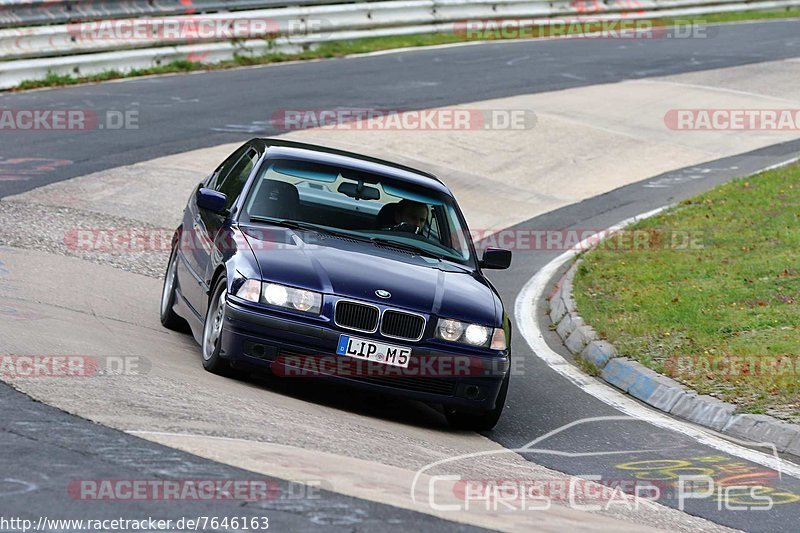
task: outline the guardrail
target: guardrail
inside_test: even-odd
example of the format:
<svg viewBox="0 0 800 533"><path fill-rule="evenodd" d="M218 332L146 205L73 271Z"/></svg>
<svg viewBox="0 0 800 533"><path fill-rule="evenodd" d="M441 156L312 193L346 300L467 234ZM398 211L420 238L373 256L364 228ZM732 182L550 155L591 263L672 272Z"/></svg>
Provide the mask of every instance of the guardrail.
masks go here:
<svg viewBox="0 0 800 533"><path fill-rule="evenodd" d="M119 18L189 14L281 7L287 6L287 0L96 0L92 1L80 0L0 0L0 28L31 26ZM343 0L293 0L292 5L297 6L341 3ZM370 0L353 0L359 3Z"/></svg>
<svg viewBox="0 0 800 533"><path fill-rule="evenodd" d="M605 0L604 4L596 0L394 0L390 1L310 5L204 14L183 14L175 16L76 22L68 24L0 29L0 89L14 87L24 80L44 77L49 72L61 74L88 75L110 70L128 70L162 65L177 60L212 62L230 59L238 55L257 55L273 52L296 52L327 42L370 37L433 33L453 33L459 23L472 20L528 19L531 26L545 26L570 21L635 19L685 16L736 11L798 7L800 0ZM237 6L252 2L264 0L236 0ZM204 23L212 30L207 35L200 29Z"/></svg>

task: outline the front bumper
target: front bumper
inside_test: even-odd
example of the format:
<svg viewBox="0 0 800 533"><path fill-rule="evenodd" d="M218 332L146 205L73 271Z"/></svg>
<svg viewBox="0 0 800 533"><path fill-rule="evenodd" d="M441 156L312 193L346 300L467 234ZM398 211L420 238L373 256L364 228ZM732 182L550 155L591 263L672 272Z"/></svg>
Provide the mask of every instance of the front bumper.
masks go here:
<svg viewBox="0 0 800 533"><path fill-rule="evenodd" d="M502 382L509 370L509 358L488 354L484 356L449 350L427 346L423 343L405 343L341 329L331 323L316 323L289 316L257 310L229 301L226 305L224 331L220 356L236 362L267 369L280 376L327 379L355 387L470 411L482 411L494 408ZM336 355L336 348L341 334L373 339L378 342L410 347L412 351L408 369Z"/></svg>

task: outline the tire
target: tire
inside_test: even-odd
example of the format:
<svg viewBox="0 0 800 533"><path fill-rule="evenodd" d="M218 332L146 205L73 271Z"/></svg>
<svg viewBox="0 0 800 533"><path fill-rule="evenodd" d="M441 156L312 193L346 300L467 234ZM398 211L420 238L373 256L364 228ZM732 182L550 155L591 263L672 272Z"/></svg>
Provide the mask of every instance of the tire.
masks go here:
<svg viewBox="0 0 800 533"><path fill-rule="evenodd" d="M175 302L177 283L177 250L173 247L164 278L162 289L160 308L160 320L163 326L168 329L185 333L189 331L189 325L183 318L176 314L173 308Z"/></svg>
<svg viewBox="0 0 800 533"><path fill-rule="evenodd" d="M221 276L214 286L204 321L202 340L202 356L204 369L217 375L232 376L234 372L229 361L220 356L225 316L225 306L227 295L227 284L225 276Z"/></svg>
<svg viewBox="0 0 800 533"><path fill-rule="evenodd" d="M510 371L504 379L496 400L494 409L480 413L466 413L455 410L445 409L445 415L450 426L456 429L461 429L477 431L488 431L494 428L502 414L508 390L510 378Z"/></svg>

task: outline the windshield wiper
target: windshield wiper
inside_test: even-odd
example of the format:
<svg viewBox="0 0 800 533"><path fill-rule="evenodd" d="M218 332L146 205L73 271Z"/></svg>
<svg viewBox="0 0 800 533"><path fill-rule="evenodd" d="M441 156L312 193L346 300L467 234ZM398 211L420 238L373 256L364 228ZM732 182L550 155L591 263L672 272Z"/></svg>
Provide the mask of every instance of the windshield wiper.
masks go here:
<svg viewBox="0 0 800 533"><path fill-rule="evenodd" d="M318 233L335 234L334 232L318 226L314 224L291 220L275 219L267 217L251 216L250 220L288 228L313 231Z"/></svg>
<svg viewBox="0 0 800 533"><path fill-rule="evenodd" d="M315 224L292 220L278 219L267 217L251 216L250 220L293 229L297 229L317 232L317 233L353 239L376 244L408 252L441 260L445 259L443 256L412 244L402 243L389 239L377 237L366 237L344 232L340 232L315 225Z"/></svg>
<svg viewBox="0 0 800 533"><path fill-rule="evenodd" d="M300 221L280 219L274 219L267 217L251 216L250 220L293 229L297 229L311 231L321 234L355 239L369 242L369 239L363 237L355 236L349 233L336 231L310 223Z"/></svg>
<svg viewBox="0 0 800 533"><path fill-rule="evenodd" d="M406 243L401 243L393 240L376 237L369 239L376 244L397 249L430 257L440 260L444 260L444 257L421 247Z"/></svg>

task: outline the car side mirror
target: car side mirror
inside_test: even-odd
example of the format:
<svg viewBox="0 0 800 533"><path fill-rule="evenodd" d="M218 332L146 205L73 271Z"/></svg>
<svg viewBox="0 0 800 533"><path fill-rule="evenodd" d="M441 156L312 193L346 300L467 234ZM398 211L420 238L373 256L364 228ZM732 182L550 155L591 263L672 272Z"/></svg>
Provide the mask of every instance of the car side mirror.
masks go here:
<svg viewBox="0 0 800 533"><path fill-rule="evenodd" d="M484 251L483 256L479 264L482 268L489 269L506 269L510 267L512 258L512 252L508 250L496 248L486 248Z"/></svg>
<svg viewBox="0 0 800 533"><path fill-rule="evenodd" d="M206 188L200 188L196 195L196 202L198 207L200 208L214 213L221 214L225 213L226 209L227 198L225 194Z"/></svg>

